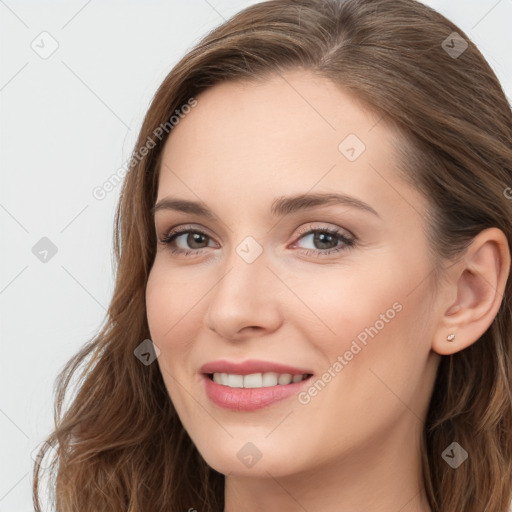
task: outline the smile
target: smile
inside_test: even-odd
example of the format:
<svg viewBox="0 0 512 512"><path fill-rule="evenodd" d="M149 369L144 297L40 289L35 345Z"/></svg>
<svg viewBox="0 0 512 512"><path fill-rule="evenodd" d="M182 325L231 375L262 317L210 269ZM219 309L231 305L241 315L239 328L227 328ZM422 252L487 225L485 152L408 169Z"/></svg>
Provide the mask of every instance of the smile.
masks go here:
<svg viewBox="0 0 512 512"><path fill-rule="evenodd" d="M203 374L202 379L204 383L204 390L209 400L215 405L222 408L240 412L245 411L255 411L274 404L285 399L296 395L301 392L310 381L311 377L304 378L303 374L296 376L296 378L301 377L300 381L283 384L270 385L257 387L240 387L241 378L249 377L250 384L251 374L246 375L226 374L229 382L230 377L237 386L233 387L215 382L210 374ZM264 374L257 374L262 381ZM289 380L289 376L284 375L283 379ZM277 379L274 375L273 380Z"/></svg>
<svg viewBox="0 0 512 512"><path fill-rule="evenodd" d="M311 376L311 374L297 374L293 375L288 373L284 373L280 374L275 372L255 373L244 375L221 373L215 372L217 373L210 374L210 377L215 383L232 388L261 388L270 387L278 385L286 385L303 381Z"/></svg>

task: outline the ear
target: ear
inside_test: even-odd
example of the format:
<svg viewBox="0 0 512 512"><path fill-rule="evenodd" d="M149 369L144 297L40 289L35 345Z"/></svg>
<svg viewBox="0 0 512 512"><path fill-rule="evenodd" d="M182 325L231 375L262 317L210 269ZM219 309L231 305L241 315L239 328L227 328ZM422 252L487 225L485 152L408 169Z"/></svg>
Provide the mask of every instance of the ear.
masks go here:
<svg viewBox="0 0 512 512"><path fill-rule="evenodd" d="M500 229L492 227L484 230L475 237L462 258L447 270L447 283L441 303L441 315L432 343L432 350L441 355L448 355L462 350L477 341L490 326L497 314L500 307L510 270L511 257L506 237ZM447 335L455 334L453 341L448 341Z"/></svg>

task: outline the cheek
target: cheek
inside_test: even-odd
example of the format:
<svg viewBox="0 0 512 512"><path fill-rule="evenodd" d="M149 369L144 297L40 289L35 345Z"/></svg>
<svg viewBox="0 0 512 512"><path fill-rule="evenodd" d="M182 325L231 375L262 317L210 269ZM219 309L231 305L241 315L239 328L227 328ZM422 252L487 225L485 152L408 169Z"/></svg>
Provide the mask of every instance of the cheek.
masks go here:
<svg viewBox="0 0 512 512"><path fill-rule="evenodd" d="M303 312L301 319L311 318L310 322L302 320L301 330L308 325L309 337L331 359L349 349L355 339L363 348L372 339L389 330L389 325L399 322L400 312L403 308L399 288L389 272L386 278L370 271L359 272L348 272L344 268L340 272L333 272L321 279L297 280L294 287L300 297L304 297L303 304L294 304L295 312L290 311L290 319L298 320L297 310L299 306ZM323 287L318 285L324 283Z"/></svg>
<svg viewBox="0 0 512 512"><path fill-rule="evenodd" d="M200 278L192 279L183 277L183 273L169 268L164 263L156 261L149 276L146 291L146 301L147 317L151 338L160 350L160 354L157 360L169 393L173 399L178 399L180 392L178 383L191 378L195 378L194 369L190 364L191 356L199 338L206 307L205 295L211 286L207 281Z"/></svg>
<svg viewBox="0 0 512 512"><path fill-rule="evenodd" d="M370 291L360 287L357 294L348 297L341 293L331 297L341 308L331 318L331 326L337 334L325 340L316 337L316 346L326 364L317 386L306 390L311 399L303 395L305 405L303 422L307 423L312 418L326 427L317 428L319 438L330 439L329 450L343 450L348 436L353 445L366 442L369 437L375 437L377 432L383 432L394 427L399 417L413 415L412 411L421 411L426 399L424 395L427 388L425 373L429 351L428 328L423 293L408 295L393 287L391 280L389 286L375 287L365 298L362 291ZM333 435L332 425L339 425L339 430ZM422 337L414 335L420 332Z"/></svg>
<svg viewBox="0 0 512 512"><path fill-rule="evenodd" d="M413 293L404 292L399 283L390 282L388 287L376 288L364 298L360 293L349 301L343 299L346 310L340 311L335 328L338 335L337 340L324 348L330 364L341 361L335 382L325 399L336 402L338 396L343 396L343 410L360 411L362 416L356 421L364 421L368 417L391 419L403 409L405 404L416 404L425 386L424 378L430 350L431 327L429 323L428 306L424 298L425 290L418 290Z"/></svg>
<svg viewBox="0 0 512 512"><path fill-rule="evenodd" d="M187 377L184 373L185 369L182 363L190 350L194 339L193 333L186 330L191 327L189 322L191 310L187 316L187 313L192 306L188 305L191 292L187 284L171 277L171 273L163 269L156 261L149 275L146 290L146 313L151 339L160 351L157 361L169 396L177 409L183 409L183 398L180 392L180 383L186 381Z"/></svg>
<svg viewBox="0 0 512 512"><path fill-rule="evenodd" d="M176 273L164 270L163 266L155 262L148 278L146 290L146 306L148 323L153 341L161 348L170 348L170 341L180 341L187 337L183 330L186 326L190 327L190 319L196 312L194 306L198 301L202 292L195 286L191 287L191 283L179 279Z"/></svg>
<svg viewBox="0 0 512 512"><path fill-rule="evenodd" d="M302 329L308 325L308 337L315 345L326 364L326 369L342 356L344 373L368 372L368 368L377 365L408 373L409 369L419 367L427 356L430 347L429 342L428 306L425 301L426 282L413 291L418 270L402 262L395 256L387 263L383 261L362 271L348 273L344 271L337 278L334 272L328 280L309 280L297 285L300 289L299 296L311 298L305 303L314 316L308 312L311 322L302 322ZM328 283L322 288L317 287L319 282ZM357 380L354 374L351 383Z"/></svg>

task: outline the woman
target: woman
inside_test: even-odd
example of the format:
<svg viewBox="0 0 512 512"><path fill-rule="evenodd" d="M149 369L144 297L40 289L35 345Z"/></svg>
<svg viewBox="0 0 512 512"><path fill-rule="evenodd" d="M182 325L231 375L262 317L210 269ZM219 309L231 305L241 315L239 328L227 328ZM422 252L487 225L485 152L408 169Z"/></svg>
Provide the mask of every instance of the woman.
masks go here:
<svg viewBox="0 0 512 512"><path fill-rule="evenodd" d="M115 225L116 285L107 320L98 336L79 352L60 375L56 427L41 455L52 445L60 450L52 465L58 511L235 511L284 510L442 512L507 512L512 498L512 366L510 252L512 233L512 112L494 72L464 32L433 10L413 0L275 0L250 6L210 33L173 68L158 90L146 115L120 199ZM78 392L63 415L61 408L71 377L80 376ZM40 467L34 467L36 510Z"/></svg>

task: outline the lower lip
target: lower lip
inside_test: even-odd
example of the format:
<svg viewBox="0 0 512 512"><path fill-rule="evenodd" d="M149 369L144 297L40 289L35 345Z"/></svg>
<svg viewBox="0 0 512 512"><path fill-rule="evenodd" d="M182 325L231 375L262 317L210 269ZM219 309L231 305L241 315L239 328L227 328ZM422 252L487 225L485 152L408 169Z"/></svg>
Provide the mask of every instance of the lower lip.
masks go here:
<svg viewBox="0 0 512 512"><path fill-rule="evenodd" d="M311 377L302 381L285 385L280 385L258 388L233 388L219 384L210 379L208 375L203 375L207 395L214 404L227 409L241 411L250 411L257 410L289 397L298 393L300 389L307 384Z"/></svg>

